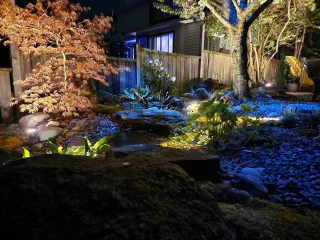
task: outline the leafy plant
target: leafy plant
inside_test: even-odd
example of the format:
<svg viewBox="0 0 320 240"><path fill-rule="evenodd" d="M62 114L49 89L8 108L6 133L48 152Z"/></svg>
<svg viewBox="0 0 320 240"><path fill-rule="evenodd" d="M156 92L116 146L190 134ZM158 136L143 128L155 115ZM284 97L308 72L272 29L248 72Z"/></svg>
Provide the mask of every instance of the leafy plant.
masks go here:
<svg viewBox="0 0 320 240"><path fill-rule="evenodd" d="M54 154L71 155L84 156L88 156L92 158L95 158L106 152L110 150L110 146L106 142L111 139L113 136L106 136L104 137L99 139L93 146L87 137L84 137L84 146L80 146L74 149L70 148L65 148L65 149L61 146L57 146L57 145L50 141L48 141L48 146L51 150L46 153L49 154ZM31 156L30 152L27 149L23 148L23 157L21 158L27 158Z"/></svg>
<svg viewBox="0 0 320 240"><path fill-rule="evenodd" d="M142 79L145 85L150 89L151 93L155 95L156 100L163 104L166 104L170 102L176 90L175 83L176 78L174 77L170 77L169 73L166 71L159 60L153 60L155 61L150 60L149 62L145 62L142 69L141 74Z"/></svg>
<svg viewBox="0 0 320 240"><path fill-rule="evenodd" d="M65 149L64 150L62 146L57 146L49 140L48 145L51 151L51 153L63 154L70 155L77 155L88 156L94 158L100 156L101 154L106 152L110 150L110 146L106 142L111 139L114 136L105 136L97 141L93 146L87 137L84 137L84 146L80 146L75 149Z"/></svg>
<svg viewBox="0 0 320 240"><path fill-rule="evenodd" d="M24 80L14 82L25 90L20 95L13 99L13 104L20 104L20 111L32 113L40 111L66 116L77 116L82 112L90 112L94 106L95 95L91 80L96 80L106 85L105 76L119 71L113 65L107 62L105 50L104 36L111 26L111 18L102 16L95 16L92 20L80 18L81 14L89 10L89 8L82 7L78 4L72 3L68 0L47 0L37 1L36 5L29 3L25 8L21 8L5 0L0 0L0 36L4 38L4 45L14 43L24 55L28 55L31 59L41 56L46 60L42 63L37 64L31 73L27 74Z"/></svg>
<svg viewBox="0 0 320 240"><path fill-rule="evenodd" d="M280 121L280 125L286 128L291 128L295 127L299 124L300 120L300 119L297 113L288 113L284 115Z"/></svg>
<svg viewBox="0 0 320 240"><path fill-rule="evenodd" d="M148 87L144 88L141 88L139 85L137 89L133 88L132 88L128 90L124 90L125 96L130 100L136 100L144 105L144 107L148 108L149 106L149 99L150 101L152 97L150 97L151 93Z"/></svg>
<svg viewBox="0 0 320 240"><path fill-rule="evenodd" d="M236 127L237 122L237 118L235 114L228 109L228 104L223 103L219 102L215 102L214 98L207 102L202 103L199 108L197 113L192 114L188 119L188 123L192 123L200 120L204 123L204 127L197 129L198 132L195 137L196 142L200 137L201 135L206 134L209 140L209 146L216 148L220 148L223 143L231 142L233 139L233 133Z"/></svg>
<svg viewBox="0 0 320 240"><path fill-rule="evenodd" d="M23 154L22 158L29 158L31 155L29 151L25 148L23 146Z"/></svg>
<svg viewBox="0 0 320 240"><path fill-rule="evenodd" d="M290 71L290 67L289 63L288 63L283 55L282 54L281 60L278 71L277 72L276 77L276 81L277 85L281 85L285 84L288 78Z"/></svg>

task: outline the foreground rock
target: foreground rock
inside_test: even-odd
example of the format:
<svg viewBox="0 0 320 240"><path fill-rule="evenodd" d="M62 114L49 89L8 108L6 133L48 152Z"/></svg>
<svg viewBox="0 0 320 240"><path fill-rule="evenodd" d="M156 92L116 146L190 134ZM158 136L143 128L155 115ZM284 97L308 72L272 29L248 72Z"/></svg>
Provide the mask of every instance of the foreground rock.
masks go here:
<svg viewBox="0 0 320 240"><path fill-rule="evenodd" d="M17 161L0 169L0 229L3 236L9 235L13 239L69 239L161 239L235 239L234 235L225 225L222 214L212 193L207 189L202 188L182 170L177 166L160 160L156 161L152 160L151 155L141 154L129 159L115 161L72 156L56 155L48 155Z"/></svg>
<svg viewBox="0 0 320 240"><path fill-rule="evenodd" d="M206 153L201 153L198 151L194 151L190 150L184 151L171 148L165 148L158 145L148 144L136 144L134 145L129 145L120 147L112 148L111 150L115 157L123 157L131 155L137 153L151 153L160 155L162 159L169 162L179 166L191 177L198 181L209 181L217 183L221 181L220 172L220 160L217 155L214 155Z"/></svg>
<svg viewBox="0 0 320 240"><path fill-rule="evenodd" d="M122 111L115 114L115 119L123 123L124 125L131 126L141 129L149 130L154 131L170 131L176 127L176 125L184 125L186 117L176 111L170 110L145 109L144 109L136 109L138 110Z"/></svg>

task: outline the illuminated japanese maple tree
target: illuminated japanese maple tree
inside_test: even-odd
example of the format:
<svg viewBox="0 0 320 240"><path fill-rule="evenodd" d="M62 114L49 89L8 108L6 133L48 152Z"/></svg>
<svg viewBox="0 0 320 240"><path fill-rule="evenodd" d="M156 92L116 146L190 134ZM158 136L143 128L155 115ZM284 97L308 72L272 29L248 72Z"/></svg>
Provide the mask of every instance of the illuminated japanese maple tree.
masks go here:
<svg viewBox="0 0 320 240"><path fill-rule="evenodd" d="M90 89L90 81L95 80L105 84L106 76L112 73L116 74L119 69L115 68L112 64L107 62L105 48L104 37L111 25L112 18L102 16L96 16L91 20L80 20L80 14L90 9L76 4L70 3L70 0L38 0L36 4L28 4L25 8L21 8L10 3L6 0L0 0L0 36L3 36L4 44L15 43L21 52L26 55L29 54L33 57L40 56L47 56L48 60L41 64L39 62L31 73L26 75L25 79L14 82L21 85L24 90L19 97L13 99L13 104L21 103L20 108L21 112L29 112L31 113L41 111L57 115L68 116L77 116L82 112L88 112L92 110L94 103L86 96L82 92L83 89Z"/></svg>

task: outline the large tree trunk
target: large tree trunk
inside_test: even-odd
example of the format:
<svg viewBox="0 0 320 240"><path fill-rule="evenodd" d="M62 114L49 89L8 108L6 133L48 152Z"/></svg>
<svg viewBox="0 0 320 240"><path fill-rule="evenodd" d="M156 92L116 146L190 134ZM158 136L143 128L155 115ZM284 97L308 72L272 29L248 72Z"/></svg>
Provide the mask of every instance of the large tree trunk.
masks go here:
<svg viewBox="0 0 320 240"><path fill-rule="evenodd" d="M232 50L233 72L233 85L234 93L235 97L239 98L243 98L249 95L249 90L248 83L249 79L248 68L247 62L248 64L248 48L247 44L248 28L244 26L238 28L234 35Z"/></svg>

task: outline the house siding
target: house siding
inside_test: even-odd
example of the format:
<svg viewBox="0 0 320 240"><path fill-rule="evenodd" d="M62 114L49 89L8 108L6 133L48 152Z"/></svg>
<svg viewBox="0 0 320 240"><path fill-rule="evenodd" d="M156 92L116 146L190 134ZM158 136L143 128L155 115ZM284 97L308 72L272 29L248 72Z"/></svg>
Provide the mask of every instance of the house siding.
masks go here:
<svg viewBox="0 0 320 240"><path fill-rule="evenodd" d="M117 17L117 35L123 36L121 35L124 33L132 32L148 27L149 25L149 5L141 5L141 6L133 8L124 12L121 12Z"/></svg>
<svg viewBox="0 0 320 240"><path fill-rule="evenodd" d="M200 56L201 46L201 26L204 24L201 22L195 22L191 23L185 24L180 24L176 32L175 45L175 51L173 52L190 55Z"/></svg>

